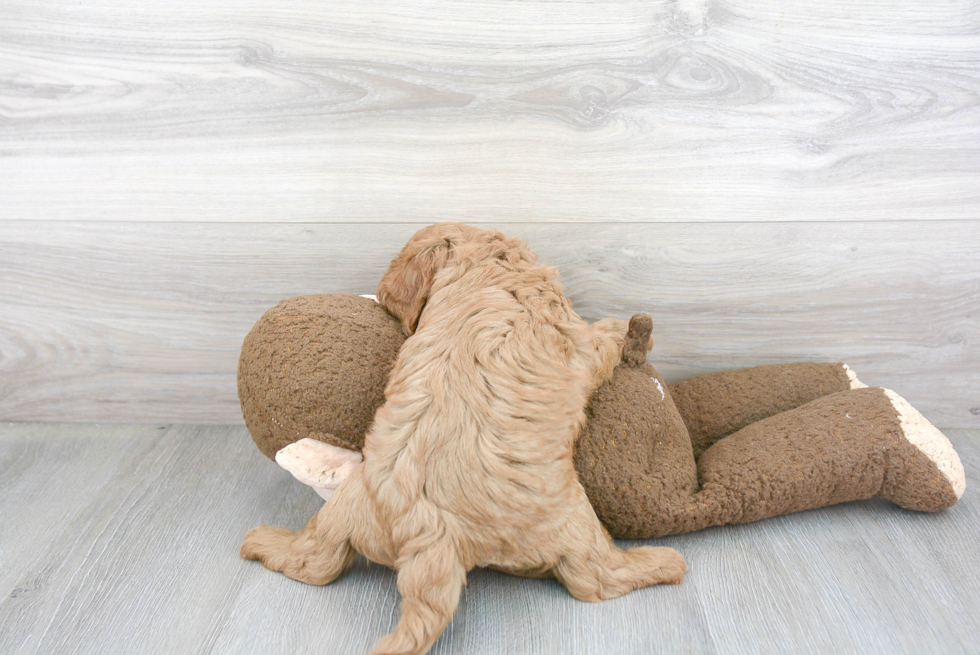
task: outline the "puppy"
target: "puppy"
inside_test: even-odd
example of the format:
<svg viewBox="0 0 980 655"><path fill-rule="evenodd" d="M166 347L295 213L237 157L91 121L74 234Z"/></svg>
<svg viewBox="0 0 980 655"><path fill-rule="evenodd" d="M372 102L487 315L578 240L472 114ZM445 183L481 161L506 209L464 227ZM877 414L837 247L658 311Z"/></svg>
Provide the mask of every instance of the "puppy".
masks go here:
<svg viewBox="0 0 980 655"><path fill-rule="evenodd" d="M247 533L240 554L291 578L313 584L329 584L345 570L357 550L371 560L397 569L402 614L394 631L379 641L373 653L426 653L451 619L470 568L491 567L517 575L558 578L575 598L596 602L656 583L680 583L687 568L682 556L671 548L638 547L624 551L617 548L599 522L576 476L572 456L574 442L584 423L586 402L594 389L610 377L621 357L628 324L611 318L589 326L571 308L554 268L541 266L523 242L461 224L443 223L420 230L396 257L378 286L377 299L400 321L409 338L404 343L363 450L364 460L300 532L260 525Z"/></svg>

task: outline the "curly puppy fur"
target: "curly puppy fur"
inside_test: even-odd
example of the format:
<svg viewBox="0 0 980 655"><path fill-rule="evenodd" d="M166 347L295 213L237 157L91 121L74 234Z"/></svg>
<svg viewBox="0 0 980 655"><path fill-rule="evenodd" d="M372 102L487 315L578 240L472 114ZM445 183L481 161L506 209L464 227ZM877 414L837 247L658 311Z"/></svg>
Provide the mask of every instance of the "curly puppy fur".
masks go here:
<svg viewBox="0 0 980 655"><path fill-rule="evenodd" d="M621 357L628 323L609 318L588 326L571 308L554 268L541 266L522 241L459 224L443 223L420 230L394 260L376 290L380 302L400 320L407 335L375 421L365 438L364 462L299 533L261 525L247 534L240 554L286 576L312 584L329 584L348 566L356 550L374 561L397 569L402 613L394 632L380 640L373 653L426 653L450 621L470 568L481 566L532 577L556 576L576 598L596 602L656 583L680 583L687 568L680 554L669 548L618 549L598 520L576 476L571 453L584 422L586 401L593 390L609 378Z"/></svg>

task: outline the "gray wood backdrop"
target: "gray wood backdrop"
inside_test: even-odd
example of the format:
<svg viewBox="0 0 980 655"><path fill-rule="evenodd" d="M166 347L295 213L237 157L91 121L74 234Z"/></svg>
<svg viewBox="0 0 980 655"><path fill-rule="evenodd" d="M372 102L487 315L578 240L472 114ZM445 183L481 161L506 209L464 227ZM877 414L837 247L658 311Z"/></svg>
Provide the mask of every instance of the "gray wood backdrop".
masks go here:
<svg viewBox="0 0 980 655"><path fill-rule="evenodd" d="M265 309L284 297L321 291L370 292L397 248L421 225L458 219L526 237L547 262L561 267L570 296L587 319L648 311L657 322L654 361L669 379L730 367L799 360L847 361L867 383L895 388L941 427L980 427L980 3L973 0L796 0L577 0L390 0L231 2L5 0L0 7L0 420L241 422L234 385L237 354L244 335Z"/></svg>

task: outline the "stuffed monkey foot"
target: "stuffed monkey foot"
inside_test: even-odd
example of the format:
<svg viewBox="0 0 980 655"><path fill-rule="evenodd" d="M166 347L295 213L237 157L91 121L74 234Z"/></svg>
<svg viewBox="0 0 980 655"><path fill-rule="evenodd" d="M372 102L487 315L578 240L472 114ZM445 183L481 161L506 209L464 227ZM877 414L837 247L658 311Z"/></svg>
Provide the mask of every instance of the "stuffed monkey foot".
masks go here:
<svg viewBox="0 0 980 655"><path fill-rule="evenodd" d="M905 508L922 511L938 511L955 503L964 493L966 484L964 468L956 452L944 434L933 425L903 398L891 390L882 389L898 416L904 438L919 453L912 453L906 484L890 484L885 494L879 495ZM934 493L943 497L932 501L928 489L936 489ZM948 498L949 490L954 494L954 499Z"/></svg>
<svg viewBox="0 0 980 655"><path fill-rule="evenodd" d="M953 506L965 491L965 477L961 461L945 436L896 393L880 388L863 388L833 394L749 426L715 444L697 461L701 490L688 500L677 498L667 501L672 524L659 527L667 533L723 524L738 523L855 500L881 497L910 510L934 512Z"/></svg>

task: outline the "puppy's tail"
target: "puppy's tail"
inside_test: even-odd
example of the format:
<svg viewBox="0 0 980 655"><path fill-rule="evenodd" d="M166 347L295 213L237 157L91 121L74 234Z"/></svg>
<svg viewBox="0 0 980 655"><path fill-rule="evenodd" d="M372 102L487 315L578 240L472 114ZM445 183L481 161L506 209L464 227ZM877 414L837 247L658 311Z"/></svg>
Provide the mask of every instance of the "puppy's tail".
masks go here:
<svg viewBox="0 0 980 655"><path fill-rule="evenodd" d="M435 538L430 535L424 535L409 542L402 550L397 562L398 576L397 585L402 598L400 619L394 631L379 642L371 654L377 655L391 653L426 653L449 623L458 604L461 592L466 580L466 569L451 538L444 533Z"/></svg>

